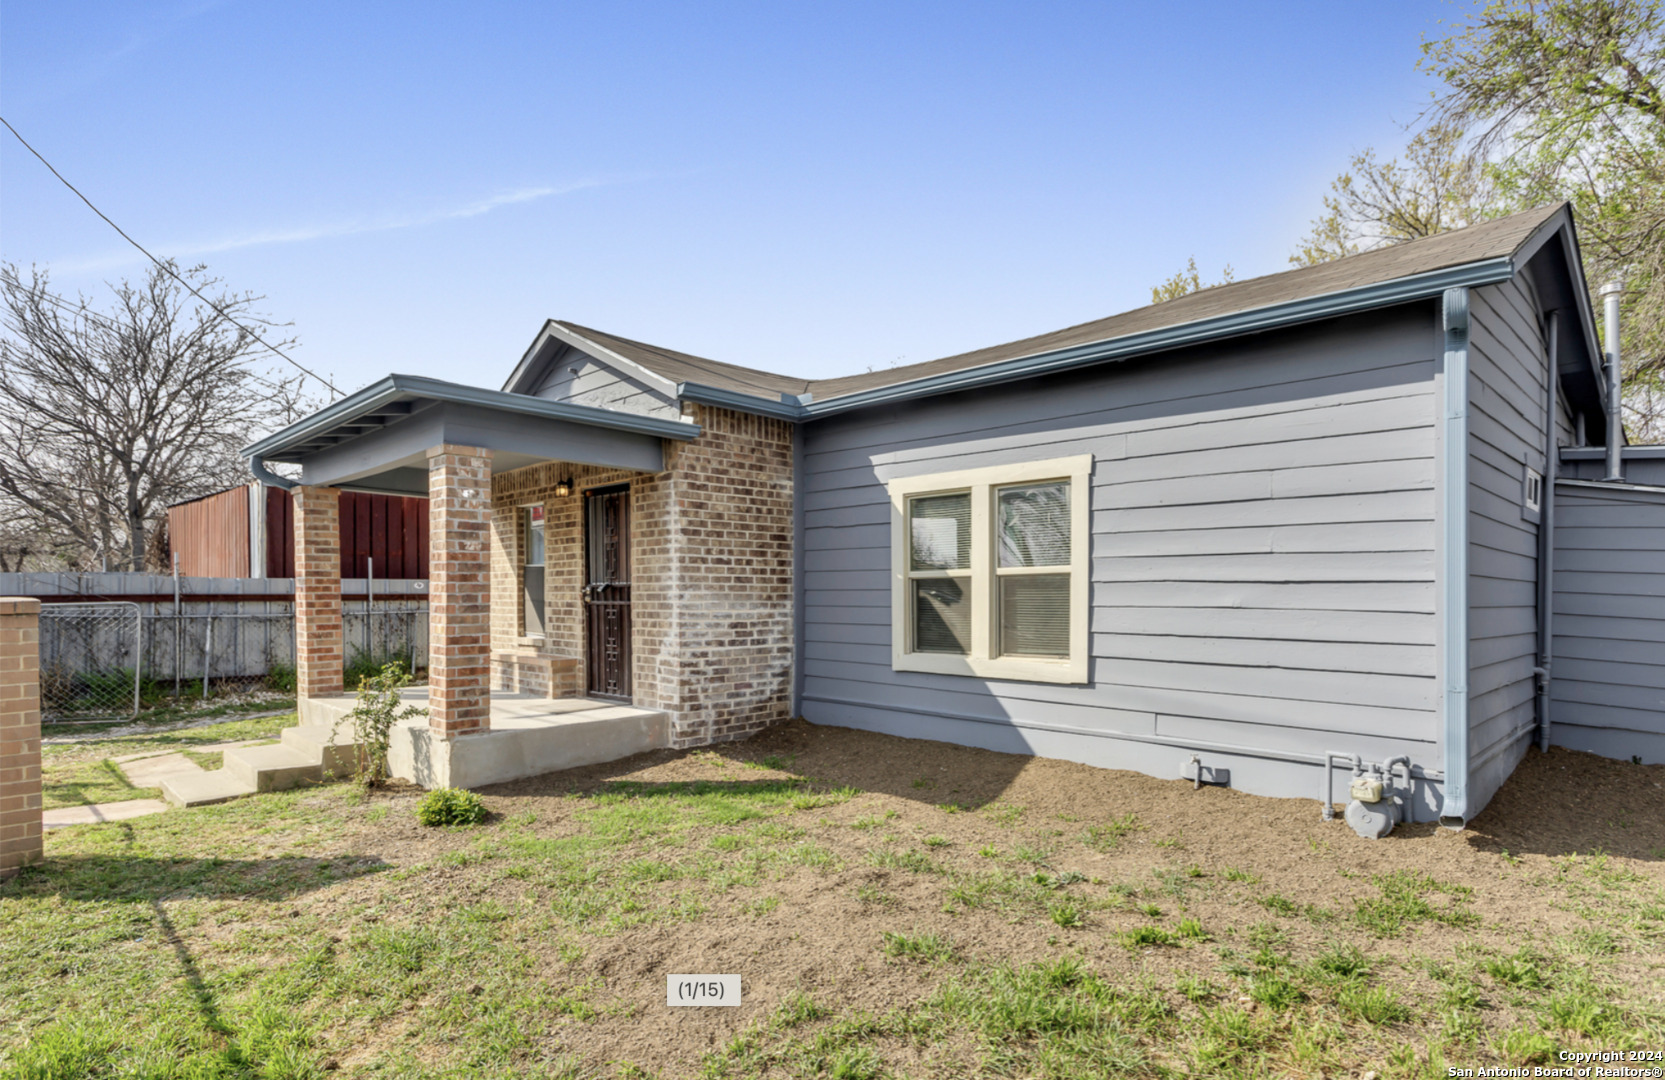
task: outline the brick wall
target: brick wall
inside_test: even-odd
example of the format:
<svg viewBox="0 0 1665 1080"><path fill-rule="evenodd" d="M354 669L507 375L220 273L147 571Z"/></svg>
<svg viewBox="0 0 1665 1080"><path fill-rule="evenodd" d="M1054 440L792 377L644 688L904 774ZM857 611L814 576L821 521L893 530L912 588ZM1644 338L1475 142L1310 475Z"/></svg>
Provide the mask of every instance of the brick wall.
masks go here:
<svg viewBox="0 0 1665 1080"><path fill-rule="evenodd" d="M429 728L447 737L490 730L491 571L491 450L446 444L428 450L429 474L430 570L429 580L430 608Z"/></svg>
<svg viewBox="0 0 1665 1080"><path fill-rule="evenodd" d="M584 692L582 489L624 481L631 483L632 683L634 704L670 713L675 746L693 746L745 737L788 716L793 648L792 449L790 424L727 410L695 406L703 433L691 443L666 442L666 471L647 475L553 463L507 472L493 481L492 636L496 685L536 687L523 656L573 659L571 694ZM535 644L521 641L520 553L523 505L545 505L545 640ZM560 479L573 480L573 495L557 498L553 489Z"/></svg>
<svg viewBox="0 0 1665 1080"><path fill-rule="evenodd" d="M694 418L705 429L699 438L668 451L673 507L665 516L674 565L670 614L675 624L678 709L672 717L674 745L691 746L742 738L789 716L794 630L793 473L791 425L782 421L709 406L695 406Z"/></svg>
<svg viewBox="0 0 1665 1080"><path fill-rule="evenodd" d="M38 862L43 858L39 691L39 600L28 598L0 598L0 881L15 874L21 868Z"/></svg>
<svg viewBox="0 0 1665 1080"><path fill-rule="evenodd" d="M295 615L297 691L302 698L343 692L344 647L341 608L339 490L330 487L298 486L292 489L295 542Z"/></svg>

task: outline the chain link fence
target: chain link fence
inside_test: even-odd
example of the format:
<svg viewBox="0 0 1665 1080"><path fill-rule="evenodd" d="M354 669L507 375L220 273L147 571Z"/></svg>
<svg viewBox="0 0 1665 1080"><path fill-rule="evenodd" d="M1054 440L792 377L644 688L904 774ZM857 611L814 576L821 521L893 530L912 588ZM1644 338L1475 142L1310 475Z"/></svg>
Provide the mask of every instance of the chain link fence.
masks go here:
<svg viewBox="0 0 1665 1080"><path fill-rule="evenodd" d="M294 616L288 603L276 611L165 611L144 616L134 603L51 603L41 608L42 722L132 717L141 709L258 693L293 695L296 686ZM424 601L400 601L367 610L365 605L344 606L345 686L351 691L362 674L374 674L383 664L400 660L413 673L427 669L428 610Z"/></svg>
<svg viewBox="0 0 1665 1080"><path fill-rule="evenodd" d="M140 708L144 675L141 645L145 624L138 604L127 602L90 602L43 605L40 617L40 692L43 718L119 718L135 716Z"/></svg>

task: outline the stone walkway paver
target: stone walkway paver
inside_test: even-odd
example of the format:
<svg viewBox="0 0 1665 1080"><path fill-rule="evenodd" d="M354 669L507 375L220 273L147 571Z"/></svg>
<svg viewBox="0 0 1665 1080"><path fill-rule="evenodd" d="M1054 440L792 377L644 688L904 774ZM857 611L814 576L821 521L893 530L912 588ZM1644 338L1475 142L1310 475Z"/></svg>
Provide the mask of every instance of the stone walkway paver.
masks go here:
<svg viewBox="0 0 1665 1080"><path fill-rule="evenodd" d="M46 810L42 814L44 828L51 829L74 825L125 820L165 811L170 808L165 801L158 799L140 799L118 802L68 807Z"/></svg>

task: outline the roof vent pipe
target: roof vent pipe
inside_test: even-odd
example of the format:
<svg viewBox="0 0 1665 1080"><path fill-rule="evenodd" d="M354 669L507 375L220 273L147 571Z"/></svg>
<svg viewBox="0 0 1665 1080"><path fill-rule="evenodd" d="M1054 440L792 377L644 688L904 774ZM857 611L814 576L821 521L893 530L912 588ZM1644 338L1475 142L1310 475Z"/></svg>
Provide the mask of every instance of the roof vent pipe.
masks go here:
<svg viewBox="0 0 1665 1080"><path fill-rule="evenodd" d="M1607 481L1623 482L1622 447L1624 440L1621 409L1620 318L1619 305L1622 288L1621 282L1611 281L1598 291L1604 302L1607 388Z"/></svg>

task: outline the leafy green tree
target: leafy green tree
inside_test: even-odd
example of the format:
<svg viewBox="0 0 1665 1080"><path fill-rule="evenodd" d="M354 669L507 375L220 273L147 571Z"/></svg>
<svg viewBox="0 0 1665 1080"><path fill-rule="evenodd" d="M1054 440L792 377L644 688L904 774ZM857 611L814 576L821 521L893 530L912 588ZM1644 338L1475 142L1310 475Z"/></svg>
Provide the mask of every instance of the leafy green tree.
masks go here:
<svg viewBox="0 0 1665 1080"><path fill-rule="evenodd" d="M1160 303L1181 297L1190 293L1232 282L1234 278L1234 272L1229 264L1224 268L1221 281L1208 283L1203 282L1193 256L1188 259L1187 267L1166 281L1152 288L1152 303Z"/></svg>
<svg viewBox="0 0 1665 1080"><path fill-rule="evenodd" d="M1380 162L1368 149L1335 181L1319 218L1290 261L1307 265L1545 204L1567 201L1575 208L1589 286L1617 278L1625 284L1622 351L1627 384L1626 423L1634 439L1665 439L1665 21L1659 0L1495 0L1472 10L1436 40L1424 41L1420 67L1444 83L1401 161Z"/></svg>
<svg viewBox="0 0 1665 1080"><path fill-rule="evenodd" d="M1424 43L1421 66L1447 84L1432 113L1434 122L1460 128L1471 134L1470 154L1487 161L1503 209L1567 200L1574 206L1590 285L1617 278L1623 282L1624 331L1621 346L1627 383L1626 422L1634 437L1665 439L1665 140L1665 18L1658 0L1499 0L1482 7L1443 39Z"/></svg>

